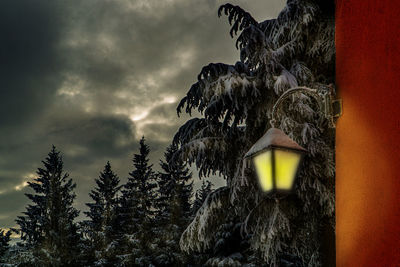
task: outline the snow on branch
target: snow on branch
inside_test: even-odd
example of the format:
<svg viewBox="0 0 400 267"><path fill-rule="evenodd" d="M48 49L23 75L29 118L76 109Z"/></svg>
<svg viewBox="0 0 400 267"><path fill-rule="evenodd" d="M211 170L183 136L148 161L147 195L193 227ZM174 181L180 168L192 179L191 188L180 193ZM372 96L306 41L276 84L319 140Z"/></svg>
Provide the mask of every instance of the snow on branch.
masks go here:
<svg viewBox="0 0 400 267"><path fill-rule="evenodd" d="M192 109L197 108L198 111L205 114L205 118L211 121L225 121L225 124L232 120L238 123L246 118L247 112L247 105L255 102L260 93L253 78L243 63L239 62L235 65L228 65L220 63L210 64L204 67L198 76L198 82L192 85L186 97L182 99L177 108L179 115L186 104L186 113L191 114Z"/></svg>
<svg viewBox="0 0 400 267"><path fill-rule="evenodd" d="M180 248L187 253L194 251L198 253L210 248L218 225L225 216L228 210L226 207L229 205L229 187L221 187L210 193L201 207L197 212L195 217L191 224L187 228L182 235L180 241Z"/></svg>
<svg viewBox="0 0 400 267"><path fill-rule="evenodd" d="M299 86L298 85L296 78L290 72L285 69L283 69L281 73L276 79L274 86L274 90L276 94L280 95L281 94L288 89L295 87Z"/></svg>
<svg viewBox="0 0 400 267"><path fill-rule="evenodd" d="M227 3L227 4L220 6L218 10L218 14L219 18L222 14L223 11L225 13L224 14L228 16L229 24L232 25L230 32L231 37L239 31L240 31L251 25L257 25L258 23L250 14L238 6L237 6Z"/></svg>

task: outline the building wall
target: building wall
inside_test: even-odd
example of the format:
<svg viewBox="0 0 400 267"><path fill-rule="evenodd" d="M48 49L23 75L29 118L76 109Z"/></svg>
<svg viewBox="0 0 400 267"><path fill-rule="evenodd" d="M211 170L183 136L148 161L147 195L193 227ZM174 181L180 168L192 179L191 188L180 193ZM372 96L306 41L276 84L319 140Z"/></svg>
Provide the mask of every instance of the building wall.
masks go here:
<svg viewBox="0 0 400 267"><path fill-rule="evenodd" d="M343 101L344 112L337 125L336 156L337 171L336 176L336 266L400 266L400 93L400 1L392 0L336 0L336 51L337 55L336 70L337 88Z"/></svg>

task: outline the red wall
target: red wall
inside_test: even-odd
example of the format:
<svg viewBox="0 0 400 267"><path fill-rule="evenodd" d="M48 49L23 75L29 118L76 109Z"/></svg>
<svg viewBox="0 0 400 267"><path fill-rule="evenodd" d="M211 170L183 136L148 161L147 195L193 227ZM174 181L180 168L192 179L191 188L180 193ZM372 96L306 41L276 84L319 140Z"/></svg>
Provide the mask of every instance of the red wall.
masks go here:
<svg viewBox="0 0 400 267"><path fill-rule="evenodd" d="M337 127L336 158L337 169L336 184L336 250L337 266L400 266L400 99L400 1L394 0L336 0L336 51L337 55L336 70L337 87L343 102L344 114L338 121Z"/></svg>

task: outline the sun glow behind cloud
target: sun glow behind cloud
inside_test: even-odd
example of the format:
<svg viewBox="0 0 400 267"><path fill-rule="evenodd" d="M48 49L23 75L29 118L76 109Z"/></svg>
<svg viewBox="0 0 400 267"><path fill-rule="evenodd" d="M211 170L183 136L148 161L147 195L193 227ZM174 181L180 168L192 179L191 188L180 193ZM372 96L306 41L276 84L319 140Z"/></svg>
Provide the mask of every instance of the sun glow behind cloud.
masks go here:
<svg viewBox="0 0 400 267"><path fill-rule="evenodd" d="M133 110L131 114L128 115L131 120L135 123L136 127L136 135L138 136L145 135L147 134L144 129L145 125L153 123L157 123L161 125L169 125L173 124L168 120L160 118L159 119L155 118L149 118L149 114L150 115L152 110L158 107L162 106L166 104L171 104L176 103L177 99L173 96L164 96L164 97L144 107L138 108Z"/></svg>

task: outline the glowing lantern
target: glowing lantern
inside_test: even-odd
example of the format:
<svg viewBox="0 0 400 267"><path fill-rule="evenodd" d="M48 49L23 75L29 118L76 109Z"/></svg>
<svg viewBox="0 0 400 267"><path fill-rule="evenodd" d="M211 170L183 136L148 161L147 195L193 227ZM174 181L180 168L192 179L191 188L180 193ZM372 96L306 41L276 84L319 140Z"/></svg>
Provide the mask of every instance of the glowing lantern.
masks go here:
<svg viewBox="0 0 400 267"><path fill-rule="evenodd" d="M306 150L280 130L276 128L270 128L263 137L258 140L245 155L245 158L251 158L257 173L259 184L263 192L275 194L276 193L289 193L293 187L297 172L302 159L302 157Z"/></svg>

